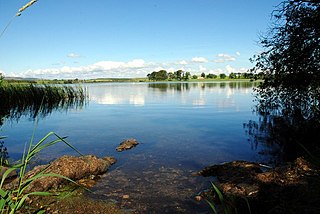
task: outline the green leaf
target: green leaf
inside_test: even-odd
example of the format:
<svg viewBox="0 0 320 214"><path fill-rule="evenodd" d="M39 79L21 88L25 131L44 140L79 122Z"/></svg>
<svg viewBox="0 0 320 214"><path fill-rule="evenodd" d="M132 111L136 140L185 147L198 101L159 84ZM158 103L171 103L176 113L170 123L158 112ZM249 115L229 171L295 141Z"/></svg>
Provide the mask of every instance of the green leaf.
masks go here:
<svg viewBox="0 0 320 214"><path fill-rule="evenodd" d="M52 193L48 192L33 192L26 194L21 198L16 206L16 210L19 210L20 209L27 198L32 195L41 196L48 196L53 195Z"/></svg>
<svg viewBox="0 0 320 214"><path fill-rule="evenodd" d="M212 210L215 214L218 214L217 210L214 204L209 201L210 200L205 199L206 201L209 205Z"/></svg>
<svg viewBox="0 0 320 214"><path fill-rule="evenodd" d="M16 170L18 169L14 167L11 167L9 168L3 173L0 185L0 187L1 189L5 180L11 172L12 172Z"/></svg>
<svg viewBox="0 0 320 214"><path fill-rule="evenodd" d="M215 184L211 182L212 186L217 194L221 203L224 203L224 197L220 190L218 188Z"/></svg>
<svg viewBox="0 0 320 214"><path fill-rule="evenodd" d="M40 210L36 213L38 214L42 214L46 213L46 210Z"/></svg>
<svg viewBox="0 0 320 214"><path fill-rule="evenodd" d="M0 197L1 195L0 204L0 210L4 211L3 210L6 205L7 205L12 209L14 206L14 204L11 199L11 192L9 191L5 191L2 189L0 189Z"/></svg>
<svg viewBox="0 0 320 214"><path fill-rule="evenodd" d="M5 207L6 203L6 200L2 198L0 200L0 210L3 211Z"/></svg>
<svg viewBox="0 0 320 214"><path fill-rule="evenodd" d="M9 193L8 191L4 191L3 189L0 189L0 194L1 198L6 198Z"/></svg>

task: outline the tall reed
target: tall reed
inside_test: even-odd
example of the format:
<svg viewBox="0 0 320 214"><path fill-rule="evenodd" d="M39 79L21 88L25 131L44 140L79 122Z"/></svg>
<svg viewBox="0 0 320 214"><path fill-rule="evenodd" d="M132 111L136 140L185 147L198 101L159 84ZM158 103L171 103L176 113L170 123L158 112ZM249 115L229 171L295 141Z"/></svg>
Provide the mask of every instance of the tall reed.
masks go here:
<svg viewBox="0 0 320 214"><path fill-rule="evenodd" d="M44 116L51 113L54 110L67 109L71 107L82 107L85 103L87 97L87 93L85 88L78 86L79 87L67 86L46 85L24 84L11 84L4 81L0 86L0 126L1 124L1 119L9 117L14 118L18 118L24 114L30 114L34 118L38 116Z"/></svg>

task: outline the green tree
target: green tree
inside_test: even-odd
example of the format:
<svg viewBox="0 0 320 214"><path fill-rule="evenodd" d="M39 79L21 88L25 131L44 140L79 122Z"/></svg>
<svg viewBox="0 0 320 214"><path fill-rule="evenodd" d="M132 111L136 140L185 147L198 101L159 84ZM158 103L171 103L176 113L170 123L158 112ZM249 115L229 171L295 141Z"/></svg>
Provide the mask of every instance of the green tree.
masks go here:
<svg viewBox="0 0 320 214"><path fill-rule="evenodd" d="M301 1L294 0L284 1L274 13L274 26L267 34L267 36L261 38L261 44L264 50L261 54L254 56L253 60L256 64L253 71L263 77L263 82L258 89L258 93L260 102L260 110L267 111L272 109L276 111L280 110L289 113L295 113L299 112L306 117L319 114L320 88L320 0Z"/></svg>
<svg viewBox="0 0 320 214"><path fill-rule="evenodd" d="M220 79L225 79L227 77L226 74L222 73L220 74L219 75Z"/></svg>
<svg viewBox="0 0 320 214"><path fill-rule="evenodd" d="M230 80L231 79L233 79L237 78L237 75L235 73L231 72L229 75Z"/></svg>
<svg viewBox="0 0 320 214"><path fill-rule="evenodd" d="M197 75L193 75L192 78L193 79L197 79L199 77Z"/></svg>
<svg viewBox="0 0 320 214"><path fill-rule="evenodd" d="M168 75L166 70L160 70L159 72L158 70L157 76L157 80L164 80L168 79Z"/></svg>
<svg viewBox="0 0 320 214"><path fill-rule="evenodd" d="M217 75L209 73L207 76L207 78L212 79L218 78L217 77Z"/></svg>
<svg viewBox="0 0 320 214"><path fill-rule="evenodd" d="M186 80L189 80L191 75L190 72L185 72L184 74L184 78L182 79Z"/></svg>
<svg viewBox="0 0 320 214"><path fill-rule="evenodd" d="M182 78L182 76L184 72L181 70L177 70L175 73L175 75L177 80L181 80Z"/></svg>
<svg viewBox="0 0 320 214"><path fill-rule="evenodd" d="M168 74L168 79L170 80L174 80L175 78L175 77L174 73L170 72Z"/></svg>
<svg viewBox="0 0 320 214"><path fill-rule="evenodd" d="M164 80L168 79L168 75L166 70L161 70L157 72L155 71L150 74L147 75L148 79L151 80L155 81Z"/></svg>
<svg viewBox="0 0 320 214"><path fill-rule="evenodd" d="M206 75L203 71L203 73L201 73L201 77L204 78L206 77Z"/></svg>
<svg viewBox="0 0 320 214"><path fill-rule="evenodd" d="M253 133L254 139L263 139L262 143L270 144L277 143L281 159L292 161L298 156L305 155L305 151L309 151L307 157L311 155L320 161L320 149L318 141L313 139L320 139L320 30L320 0L315 0L303 1L297 0L283 1L273 13L274 22L273 27L260 41L263 51L252 59L256 66L252 69L256 78L260 77L264 80L256 90L258 103L257 109L260 114L259 124L255 123L249 124L249 133Z"/></svg>

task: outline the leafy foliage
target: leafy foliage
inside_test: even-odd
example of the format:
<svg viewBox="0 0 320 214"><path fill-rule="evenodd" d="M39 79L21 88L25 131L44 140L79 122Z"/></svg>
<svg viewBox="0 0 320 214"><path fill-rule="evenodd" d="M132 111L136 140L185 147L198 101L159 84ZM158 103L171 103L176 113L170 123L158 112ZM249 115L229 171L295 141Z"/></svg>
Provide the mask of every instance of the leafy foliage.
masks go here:
<svg viewBox="0 0 320 214"><path fill-rule="evenodd" d="M168 79L168 75L167 71L163 70L161 70L157 72L155 71L150 74L149 74L146 76L150 79L148 80L164 80Z"/></svg>
<svg viewBox="0 0 320 214"><path fill-rule="evenodd" d="M261 38L261 43L264 49L262 53L254 57L253 61L257 64L253 70L257 73L262 71L264 81L258 89L259 98L261 111L267 113L271 111L282 111L279 113L294 114L300 114L305 117L319 117L320 83L320 6L319 1L291 1L284 1L273 14L275 19L274 26L265 37Z"/></svg>
<svg viewBox="0 0 320 214"><path fill-rule="evenodd" d="M0 166L3 166L8 165L8 161L9 157L7 149L4 145L4 141L0 141ZM4 138L5 137L1 137L0 135L0 140Z"/></svg>
<svg viewBox="0 0 320 214"><path fill-rule="evenodd" d="M272 27L266 35L262 37L260 42L264 51L252 59L256 66L251 70L261 75L264 80L256 90L258 103L257 109L261 116L259 123L250 122L248 126L251 134L255 141L261 141L261 138L269 147L273 144L280 145L279 150L282 156L287 160L291 160L302 154L305 149L320 154L320 147L314 139L319 139L320 135L319 131L320 127L320 14L320 0L314 0L305 1L297 0L288 0L282 2L273 13L274 22Z"/></svg>

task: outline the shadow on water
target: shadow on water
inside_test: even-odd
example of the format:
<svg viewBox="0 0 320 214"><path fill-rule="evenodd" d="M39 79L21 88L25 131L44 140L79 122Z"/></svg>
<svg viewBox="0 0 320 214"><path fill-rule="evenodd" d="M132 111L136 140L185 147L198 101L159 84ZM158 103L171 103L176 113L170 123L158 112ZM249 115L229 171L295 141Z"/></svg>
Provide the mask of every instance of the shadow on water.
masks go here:
<svg viewBox="0 0 320 214"><path fill-rule="evenodd" d="M281 96L272 94L268 95L259 93L258 105L256 107L256 112L259 116L259 121L250 121L246 124L244 126L252 144L253 149L260 149L259 153L269 157L270 163L276 165L286 162L295 160L298 156L306 156L317 161L319 160L320 148L317 140L320 139L320 120L319 101L312 96L308 96L305 91L295 91L294 94L291 92L285 93Z"/></svg>

